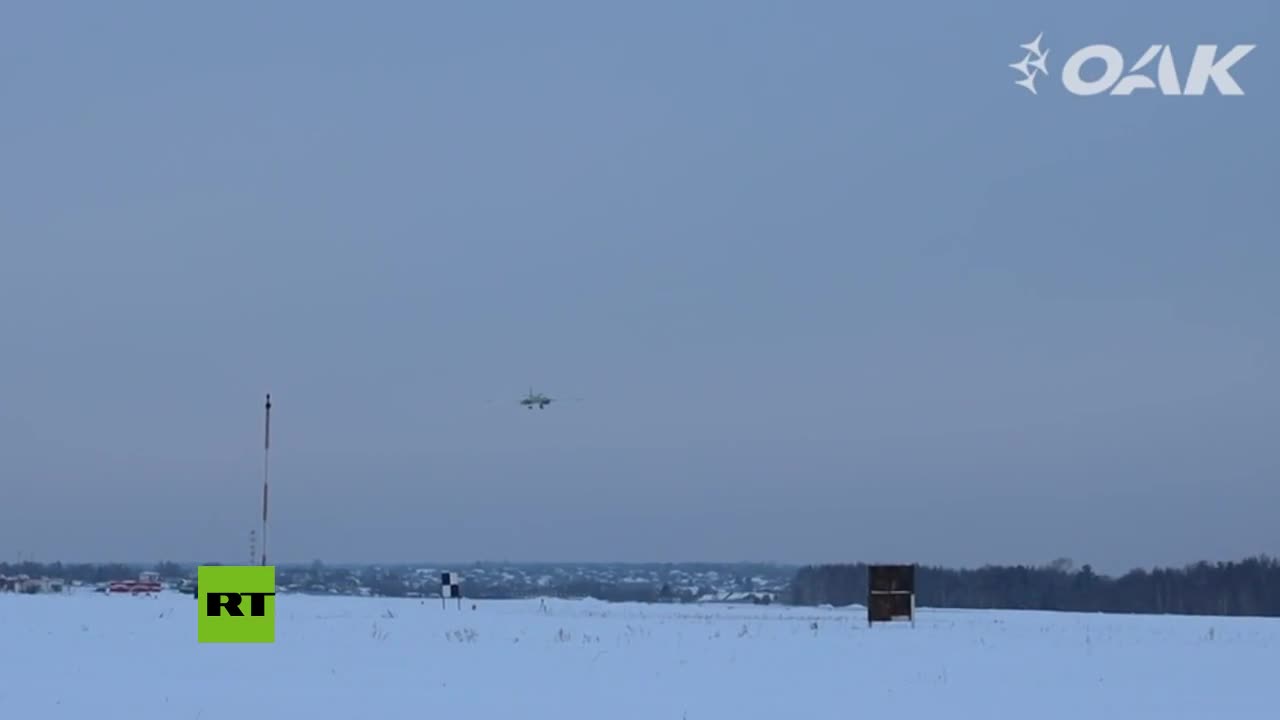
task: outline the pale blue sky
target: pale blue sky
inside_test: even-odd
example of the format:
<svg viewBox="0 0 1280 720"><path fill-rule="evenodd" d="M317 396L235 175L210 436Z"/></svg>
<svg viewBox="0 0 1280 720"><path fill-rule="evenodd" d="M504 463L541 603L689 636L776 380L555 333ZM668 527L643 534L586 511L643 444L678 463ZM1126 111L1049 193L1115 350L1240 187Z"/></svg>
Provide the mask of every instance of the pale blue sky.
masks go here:
<svg viewBox="0 0 1280 720"><path fill-rule="evenodd" d="M27 3L0 16L0 553L45 559L240 560L259 509L262 393L274 393L272 556L275 560L910 560L964 565L1074 558L1103 569L1279 552L1280 264L1277 229L1277 23L1271 2L877 3L717 2ZM1076 47L1113 43L1133 62L1152 43L1169 43L1184 68L1196 43L1259 44L1233 71L1247 96L1083 98L1067 95L1056 72ZM1051 74L1034 97L1014 84L1019 46L1043 30ZM584 400L529 413L514 404L529 387Z"/></svg>

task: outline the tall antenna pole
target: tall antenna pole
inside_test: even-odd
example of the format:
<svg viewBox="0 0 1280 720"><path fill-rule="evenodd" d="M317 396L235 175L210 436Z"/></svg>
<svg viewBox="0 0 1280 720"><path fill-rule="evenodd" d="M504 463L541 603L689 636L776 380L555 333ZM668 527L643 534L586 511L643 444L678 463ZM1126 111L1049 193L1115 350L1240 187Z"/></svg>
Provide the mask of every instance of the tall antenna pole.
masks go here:
<svg viewBox="0 0 1280 720"><path fill-rule="evenodd" d="M261 539L262 547L261 566L267 566L267 535L268 513L269 481L270 420L271 406L270 393L266 394L265 415L264 454L264 477L262 508L262 530Z"/></svg>

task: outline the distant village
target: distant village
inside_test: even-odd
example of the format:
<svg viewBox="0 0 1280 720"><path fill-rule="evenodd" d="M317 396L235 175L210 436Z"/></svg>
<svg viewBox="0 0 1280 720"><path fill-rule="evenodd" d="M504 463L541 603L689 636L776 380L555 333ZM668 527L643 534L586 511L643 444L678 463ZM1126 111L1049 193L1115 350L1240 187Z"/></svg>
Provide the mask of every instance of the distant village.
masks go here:
<svg viewBox="0 0 1280 720"><path fill-rule="evenodd" d="M585 564L421 563L394 565L331 565L315 562L305 565L276 566L277 593L294 594L440 599L444 573L458 577L462 597L471 599L590 598L612 602L825 605L844 607L867 602L869 566L865 562L794 567L758 564ZM1097 574L1088 563L1078 567L1067 557L1039 566L992 566L955 569L919 566L916 602L922 607L1253 616L1280 616L1280 559L1260 555L1240 561L1190 564L1182 568L1136 569L1117 577ZM147 566L119 564L44 564L29 562L0 563L0 592L31 595L98 592L110 596L154 596L163 592L196 593L196 566L171 563Z"/></svg>
<svg viewBox="0 0 1280 720"><path fill-rule="evenodd" d="M592 598L608 601L637 602L767 604L784 601L796 569L775 565L699 564L626 565L622 564L476 564L333 565L316 562L306 565L276 566L277 593L420 598L440 598L442 574L450 571L461 578L463 596L475 599L503 599L537 597ZM189 593L196 592L196 566L167 563L147 568L130 565L76 565L25 563L0 565L0 592L27 594L82 592L137 595L173 591Z"/></svg>

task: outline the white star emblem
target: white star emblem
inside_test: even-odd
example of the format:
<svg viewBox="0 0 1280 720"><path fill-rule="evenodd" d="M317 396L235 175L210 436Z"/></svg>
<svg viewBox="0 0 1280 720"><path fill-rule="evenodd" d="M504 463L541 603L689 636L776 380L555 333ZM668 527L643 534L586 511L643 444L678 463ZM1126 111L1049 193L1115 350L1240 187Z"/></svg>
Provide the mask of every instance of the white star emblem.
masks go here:
<svg viewBox="0 0 1280 720"><path fill-rule="evenodd" d="M1030 53L1037 56L1041 56L1045 54L1040 50L1040 43L1043 36L1043 32L1040 32L1033 41L1019 46L1023 49L1026 49Z"/></svg>
<svg viewBox="0 0 1280 720"><path fill-rule="evenodd" d="M1028 52L1021 61L1009 64L1010 67L1018 71L1023 75L1022 79L1015 81L1015 84L1026 88L1033 94L1038 94L1034 83L1039 74L1048 74L1046 59L1049 51L1041 49L1042 32L1030 42L1019 46Z"/></svg>

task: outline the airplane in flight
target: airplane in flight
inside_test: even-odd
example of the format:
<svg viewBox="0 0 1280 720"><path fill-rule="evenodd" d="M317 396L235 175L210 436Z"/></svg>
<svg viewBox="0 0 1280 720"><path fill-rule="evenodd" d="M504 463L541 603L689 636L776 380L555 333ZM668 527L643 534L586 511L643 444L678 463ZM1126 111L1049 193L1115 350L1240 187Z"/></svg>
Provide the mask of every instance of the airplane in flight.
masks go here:
<svg viewBox="0 0 1280 720"><path fill-rule="evenodd" d="M556 400L541 393L535 393L531 387L528 396L519 401L521 405L529 409L536 407L543 409Z"/></svg>

